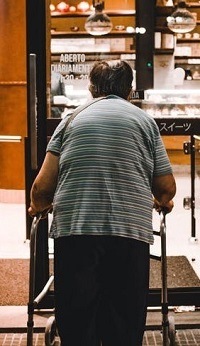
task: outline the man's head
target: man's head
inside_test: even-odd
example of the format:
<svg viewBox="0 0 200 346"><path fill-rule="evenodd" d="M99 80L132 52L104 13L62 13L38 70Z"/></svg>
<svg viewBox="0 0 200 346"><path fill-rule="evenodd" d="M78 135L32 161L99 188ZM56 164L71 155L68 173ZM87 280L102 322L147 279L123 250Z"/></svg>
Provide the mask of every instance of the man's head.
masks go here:
<svg viewBox="0 0 200 346"><path fill-rule="evenodd" d="M89 89L91 93L94 98L102 96L112 95L110 94L116 95L125 99L127 99L129 95L132 88L133 74L132 68L130 66L127 62L118 60L114 60L112 61L103 61L95 63L91 71L89 76L90 80L90 84Z"/></svg>

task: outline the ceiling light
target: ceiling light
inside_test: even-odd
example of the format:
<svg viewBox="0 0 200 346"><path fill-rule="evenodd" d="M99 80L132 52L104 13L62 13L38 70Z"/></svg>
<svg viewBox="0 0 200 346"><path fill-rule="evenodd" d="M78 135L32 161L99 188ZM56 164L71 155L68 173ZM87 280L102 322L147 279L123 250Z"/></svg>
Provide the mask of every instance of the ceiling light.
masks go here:
<svg viewBox="0 0 200 346"><path fill-rule="evenodd" d="M104 5L104 1L98 1L96 4L95 0L93 0L93 5L95 12L88 17L85 23L85 28L88 33L95 36L99 36L107 34L112 30L113 25L109 17L104 13L103 14Z"/></svg>
<svg viewBox="0 0 200 346"><path fill-rule="evenodd" d="M186 33L191 31L195 28L196 24L196 20L194 16L186 9L186 2L181 0L179 0L178 3L177 9L168 17L167 18L167 25L170 30L175 33Z"/></svg>

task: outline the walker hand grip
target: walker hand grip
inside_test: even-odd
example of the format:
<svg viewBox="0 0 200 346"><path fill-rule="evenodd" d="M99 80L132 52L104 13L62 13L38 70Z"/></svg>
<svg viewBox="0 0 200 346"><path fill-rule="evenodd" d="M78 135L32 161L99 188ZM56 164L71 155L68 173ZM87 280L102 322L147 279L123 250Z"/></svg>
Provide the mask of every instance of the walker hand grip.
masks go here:
<svg viewBox="0 0 200 346"><path fill-rule="evenodd" d="M161 207L161 209L160 213L161 213L165 216L168 212L169 214L169 209L166 207Z"/></svg>

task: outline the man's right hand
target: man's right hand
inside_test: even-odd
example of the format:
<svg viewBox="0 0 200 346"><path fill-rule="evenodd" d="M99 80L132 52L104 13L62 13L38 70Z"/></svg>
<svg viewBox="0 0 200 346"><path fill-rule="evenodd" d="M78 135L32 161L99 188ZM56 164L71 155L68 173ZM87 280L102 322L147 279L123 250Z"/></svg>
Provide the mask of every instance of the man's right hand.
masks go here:
<svg viewBox="0 0 200 346"><path fill-rule="evenodd" d="M160 213L161 212L170 213L172 210L174 206L174 204L173 200L171 200L164 205L159 203L154 197L154 207L156 211Z"/></svg>

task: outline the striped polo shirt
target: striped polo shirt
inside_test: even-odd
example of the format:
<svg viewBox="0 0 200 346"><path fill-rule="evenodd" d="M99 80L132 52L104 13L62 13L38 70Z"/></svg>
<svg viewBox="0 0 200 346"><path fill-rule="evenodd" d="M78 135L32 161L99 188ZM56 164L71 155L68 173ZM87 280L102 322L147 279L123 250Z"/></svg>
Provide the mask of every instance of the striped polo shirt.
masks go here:
<svg viewBox="0 0 200 346"><path fill-rule="evenodd" d="M172 173L171 166L157 126L153 118L140 109L129 102L117 96L111 95L95 103L80 112L71 122L66 129L67 118L63 119L56 129L47 147L47 151L59 154L59 172L58 181L53 203L53 220L50 232L50 236L54 238L71 235L108 235L128 237L153 244L152 219L152 193L151 189L153 176L163 175Z"/></svg>

